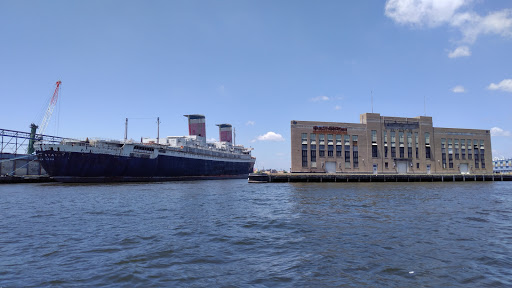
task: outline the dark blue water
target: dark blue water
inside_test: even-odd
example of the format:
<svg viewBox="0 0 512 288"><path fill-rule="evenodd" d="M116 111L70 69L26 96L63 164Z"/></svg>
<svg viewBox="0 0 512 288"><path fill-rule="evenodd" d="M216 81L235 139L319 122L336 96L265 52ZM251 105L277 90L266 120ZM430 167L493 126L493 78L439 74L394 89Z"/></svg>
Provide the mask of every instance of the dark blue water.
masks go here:
<svg viewBox="0 0 512 288"><path fill-rule="evenodd" d="M335 286L358 287L504 287L512 285L512 183L503 182L461 183L353 183L248 184L246 180L228 180L143 184L89 185L38 184L0 185L0 287L84 286L167 287L330 287Z"/></svg>

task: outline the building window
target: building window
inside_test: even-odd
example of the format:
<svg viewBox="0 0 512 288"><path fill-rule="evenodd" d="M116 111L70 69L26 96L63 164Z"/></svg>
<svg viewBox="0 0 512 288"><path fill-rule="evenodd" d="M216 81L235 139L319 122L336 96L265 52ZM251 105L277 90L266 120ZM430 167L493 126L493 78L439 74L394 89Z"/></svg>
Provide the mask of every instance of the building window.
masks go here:
<svg viewBox="0 0 512 288"><path fill-rule="evenodd" d="M404 158L404 132L400 131L399 132L399 144L400 158Z"/></svg>
<svg viewBox="0 0 512 288"><path fill-rule="evenodd" d="M415 146L416 152L415 150L416 154L415 152L416 155L416 158L419 158L419 141L418 132L416 132L414 133L415 137Z"/></svg>
<svg viewBox="0 0 512 288"><path fill-rule="evenodd" d="M408 158L412 158L413 157L412 152L412 134L413 133L409 132L407 134L407 142L408 154Z"/></svg>
<svg viewBox="0 0 512 288"><path fill-rule="evenodd" d="M378 157L377 140L377 132L376 130L372 130L371 132L372 142L372 157L374 158Z"/></svg>
<svg viewBox="0 0 512 288"><path fill-rule="evenodd" d="M353 166L354 168L358 168L358 147L356 144L353 148Z"/></svg>
<svg viewBox="0 0 512 288"><path fill-rule="evenodd" d="M316 145L311 145L310 148L311 162L316 162Z"/></svg>
<svg viewBox="0 0 512 288"><path fill-rule="evenodd" d="M302 167L308 167L307 152L307 144L303 144L302 147Z"/></svg>
<svg viewBox="0 0 512 288"><path fill-rule="evenodd" d="M319 145L319 157L325 157L325 145Z"/></svg>
<svg viewBox="0 0 512 288"><path fill-rule="evenodd" d="M333 150L334 146L332 145L328 145L328 157L332 157L334 156L333 154L334 148Z"/></svg>
<svg viewBox="0 0 512 288"><path fill-rule="evenodd" d="M341 145L337 145L336 148L336 157L342 157L342 147Z"/></svg>
<svg viewBox="0 0 512 288"><path fill-rule="evenodd" d="M301 134L302 144L307 144L307 133L303 133Z"/></svg>
<svg viewBox="0 0 512 288"><path fill-rule="evenodd" d="M431 158L430 141L430 134L427 132L425 132L425 147L426 159L430 159Z"/></svg>
<svg viewBox="0 0 512 288"><path fill-rule="evenodd" d="M388 162L385 162L385 168L388 168Z"/></svg>
<svg viewBox="0 0 512 288"><path fill-rule="evenodd" d="M454 156L455 160L459 160L459 141L458 139L454 139L454 152L455 150Z"/></svg>
<svg viewBox="0 0 512 288"><path fill-rule="evenodd" d="M341 157L342 155L342 144L341 135L336 135L336 157Z"/></svg>
<svg viewBox="0 0 512 288"><path fill-rule="evenodd" d="M390 132L391 136L391 157L394 158L396 157L396 142L395 131L392 131Z"/></svg>
<svg viewBox="0 0 512 288"><path fill-rule="evenodd" d="M466 159L466 155L465 152L466 154L465 145L465 139L461 139L461 159L464 160Z"/></svg>
<svg viewBox="0 0 512 288"><path fill-rule="evenodd" d="M316 145L316 134L312 133L310 135L310 144L315 145Z"/></svg>
<svg viewBox="0 0 512 288"><path fill-rule="evenodd" d="M415 163L417 164L416 167L417 169L421 168L419 167L420 165L420 163Z"/></svg>
<svg viewBox="0 0 512 288"><path fill-rule="evenodd" d="M468 139L467 142L467 146L468 160L472 160L473 153L472 150L472 140Z"/></svg>
<svg viewBox="0 0 512 288"><path fill-rule="evenodd" d="M350 168L350 137L349 135L345 135L345 146L344 144L345 150L345 168Z"/></svg>
<svg viewBox="0 0 512 288"><path fill-rule="evenodd" d="M484 169L485 169L485 153L484 144L484 140L480 140L480 152L481 168Z"/></svg>
<svg viewBox="0 0 512 288"><path fill-rule="evenodd" d="M388 143L387 138L388 140L387 134L387 130L385 130L383 131L384 145L384 155L385 153L384 157L387 158L388 156Z"/></svg>
<svg viewBox="0 0 512 288"><path fill-rule="evenodd" d="M441 140L441 145L442 161L442 167L445 168L446 168L446 140L447 139L443 138Z"/></svg>
<svg viewBox="0 0 512 288"><path fill-rule="evenodd" d="M453 167L453 155L451 154L449 154L448 157L449 168L452 169Z"/></svg>

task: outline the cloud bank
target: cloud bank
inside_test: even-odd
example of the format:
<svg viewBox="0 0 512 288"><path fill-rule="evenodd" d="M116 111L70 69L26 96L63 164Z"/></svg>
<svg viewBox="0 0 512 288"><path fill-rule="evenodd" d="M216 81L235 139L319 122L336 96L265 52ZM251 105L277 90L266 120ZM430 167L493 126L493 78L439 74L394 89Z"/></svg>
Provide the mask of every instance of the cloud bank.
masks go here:
<svg viewBox="0 0 512 288"><path fill-rule="evenodd" d="M512 9L506 9L491 12L486 15L480 15L471 9L470 4L473 0L388 0L385 5L385 15L399 24L406 25L410 25L414 27L426 27L431 28L446 25L456 29L460 32L461 37L458 41L461 45L447 54L451 58L470 56L471 53L468 45L473 44L480 35L498 35L502 37L512 37Z"/></svg>

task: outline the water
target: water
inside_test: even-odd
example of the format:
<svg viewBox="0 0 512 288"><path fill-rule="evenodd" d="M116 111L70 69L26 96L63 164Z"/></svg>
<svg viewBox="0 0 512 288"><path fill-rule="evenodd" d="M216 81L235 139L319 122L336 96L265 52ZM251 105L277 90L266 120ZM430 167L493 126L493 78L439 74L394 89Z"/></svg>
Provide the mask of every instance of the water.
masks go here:
<svg viewBox="0 0 512 288"><path fill-rule="evenodd" d="M439 183L319 183L248 184L247 180L177 182L146 184L84 185L36 184L0 185L0 287L88 286L143 287L362 287L501 287L512 286L512 182Z"/></svg>

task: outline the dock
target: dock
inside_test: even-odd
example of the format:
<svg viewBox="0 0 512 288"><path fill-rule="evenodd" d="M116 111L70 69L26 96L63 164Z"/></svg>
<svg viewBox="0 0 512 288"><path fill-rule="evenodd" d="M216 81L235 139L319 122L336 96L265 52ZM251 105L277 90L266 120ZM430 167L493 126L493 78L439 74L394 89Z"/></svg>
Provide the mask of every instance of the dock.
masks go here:
<svg viewBox="0 0 512 288"><path fill-rule="evenodd" d="M47 175L41 175L19 176L11 176L3 175L1 176L0 177L0 184L7 184L28 183L40 183L55 182L55 180L51 178Z"/></svg>
<svg viewBox="0 0 512 288"><path fill-rule="evenodd" d="M508 181L512 181L512 175L506 174L420 174L338 174L316 173L255 173L249 174L248 183L272 183L295 182L376 182L463 182Z"/></svg>

